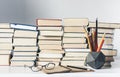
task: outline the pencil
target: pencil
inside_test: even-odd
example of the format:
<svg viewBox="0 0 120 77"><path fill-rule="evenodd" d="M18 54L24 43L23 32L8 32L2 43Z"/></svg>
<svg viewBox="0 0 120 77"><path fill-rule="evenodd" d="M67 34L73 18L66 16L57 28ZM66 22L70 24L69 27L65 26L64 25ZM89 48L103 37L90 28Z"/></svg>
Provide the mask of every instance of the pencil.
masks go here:
<svg viewBox="0 0 120 77"><path fill-rule="evenodd" d="M97 51L98 45L98 39L97 41L98 35L97 36L98 32L98 18L96 18L96 22L95 35L95 48Z"/></svg>
<svg viewBox="0 0 120 77"><path fill-rule="evenodd" d="M103 45L105 38L104 40L105 36L105 32L101 40L99 47L97 48L97 52L101 52L100 51Z"/></svg>
<svg viewBox="0 0 120 77"><path fill-rule="evenodd" d="M84 26L83 26L86 36L89 46L91 53L92 51L92 47L90 42L90 38Z"/></svg>

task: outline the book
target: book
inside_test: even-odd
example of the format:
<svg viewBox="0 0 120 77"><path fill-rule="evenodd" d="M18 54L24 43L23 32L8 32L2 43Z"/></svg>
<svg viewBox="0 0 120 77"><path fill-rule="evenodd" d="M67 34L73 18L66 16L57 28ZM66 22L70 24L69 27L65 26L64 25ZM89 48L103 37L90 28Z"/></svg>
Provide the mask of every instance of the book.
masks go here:
<svg viewBox="0 0 120 77"><path fill-rule="evenodd" d="M85 66L85 61L61 61L61 65L66 66L68 65L80 67Z"/></svg>
<svg viewBox="0 0 120 77"><path fill-rule="evenodd" d="M60 19L37 19L36 22L37 26L61 26L62 24L62 20Z"/></svg>
<svg viewBox="0 0 120 77"><path fill-rule="evenodd" d="M4 55L0 55L0 66L9 66L10 64L10 55L8 54Z"/></svg>
<svg viewBox="0 0 120 77"><path fill-rule="evenodd" d="M63 54L57 54L53 53L55 54L51 53L39 53L39 58L62 58L63 56Z"/></svg>
<svg viewBox="0 0 120 77"><path fill-rule="evenodd" d="M105 58L105 62L114 62L114 60L113 56L106 56Z"/></svg>
<svg viewBox="0 0 120 77"><path fill-rule="evenodd" d="M57 45L61 45L62 41L57 41L45 40L40 40L39 39L38 44L45 45L54 45L52 44Z"/></svg>
<svg viewBox="0 0 120 77"><path fill-rule="evenodd" d="M35 30L36 32L37 28L37 27L33 25L24 24L12 23L10 25L11 28L19 29L28 30Z"/></svg>
<svg viewBox="0 0 120 77"><path fill-rule="evenodd" d="M53 36L55 37L49 36L40 36L39 34L38 39L41 40L55 40L53 41L57 40L61 40L62 38L58 36Z"/></svg>
<svg viewBox="0 0 120 77"><path fill-rule="evenodd" d="M60 54L64 54L65 53L64 50L54 50L48 49L50 50L45 49L47 50L41 50L40 53L46 53L47 55L47 53Z"/></svg>
<svg viewBox="0 0 120 77"><path fill-rule="evenodd" d="M98 28L98 33L105 33L114 34L114 29L108 29L110 28L106 29L102 28Z"/></svg>
<svg viewBox="0 0 120 77"><path fill-rule="evenodd" d="M64 18L63 20L64 26L87 26L88 24L88 18Z"/></svg>
<svg viewBox="0 0 120 77"><path fill-rule="evenodd" d="M2 37L4 38L0 38L0 43L12 43L12 38L8 38Z"/></svg>
<svg viewBox="0 0 120 77"><path fill-rule="evenodd" d="M72 52L68 52L64 55L67 57L85 57L89 54L87 53L76 53Z"/></svg>
<svg viewBox="0 0 120 77"><path fill-rule="evenodd" d="M86 33L64 33L64 37L86 37L85 34Z"/></svg>
<svg viewBox="0 0 120 77"><path fill-rule="evenodd" d="M5 38L12 38L13 37L13 33L1 33L0 31L0 37Z"/></svg>
<svg viewBox="0 0 120 77"><path fill-rule="evenodd" d="M63 43L72 43L70 44L77 43L86 43L86 39L84 38L69 38L63 37Z"/></svg>
<svg viewBox="0 0 120 77"><path fill-rule="evenodd" d="M104 44L112 44L113 43L113 39L111 38L105 38ZM98 38L98 44L100 44L102 38Z"/></svg>
<svg viewBox="0 0 120 77"><path fill-rule="evenodd" d="M59 58L38 58L39 61L44 62L42 61L49 62L49 61L56 62L60 62L62 60Z"/></svg>
<svg viewBox="0 0 120 77"><path fill-rule="evenodd" d="M12 58L11 61L18 61L19 60L24 61L22 60L27 61L31 61L32 60L33 61L37 58L35 57L31 57L21 56L23 57L19 56L20 57L16 56Z"/></svg>
<svg viewBox="0 0 120 77"><path fill-rule="evenodd" d="M20 52L24 51L27 52L34 51L34 52L38 51L38 47L36 46L31 46L33 47L29 46L22 46L18 47L20 46L15 46L14 49L15 52L19 51L17 52L22 51Z"/></svg>
<svg viewBox="0 0 120 77"><path fill-rule="evenodd" d="M50 49L57 50L55 49L62 50L62 46L60 45L39 45L40 49L41 50Z"/></svg>
<svg viewBox="0 0 120 77"><path fill-rule="evenodd" d="M111 29L118 28L119 30L120 26L119 24L111 23L104 22L99 22L98 24L100 29L101 28L113 28ZM94 22L90 22L89 25L89 27L95 27L96 23Z"/></svg>
<svg viewBox="0 0 120 77"><path fill-rule="evenodd" d="M7 28L9 29L5 28L0 28L0 33L13 33L14 31L14 29Z"/></svg>
<svg viewBox="0 0 120 77"><path fill-rule="evenodd" d="M37 30L44 31L61 31L62 29L62 27L51 27L47 26L49 27L45 26L46 27L42 26L37 28L39 29Z"/></svg>
<svg viewBox="0 0 120 77"><path fill-rule="evenodd" d="M33 66L34 62L35 61L13 61L15 60L11 61L11 64L9 65L14 66L23 66L21 67L26 66Z"/></svg>
<svg viewBox="0 0 120 77"><path fill-rule="evenodd" d="M102 48L105 49L113 49L113 45L111 44L105 45L107 44L103 44Z"/></svg>
<svg viewBox="0 0 120 77"><path fill-rule="evenodd" d="M14 35L14 37L18 37L31 38L37 38L38 32L36 31L24 30L15 30Z"/></svg>
<svg viewBox="0 0 120 77"><path fill-rule="evenodd" d="M63 44L63 48L67 49L68 48L72 48L70 49L74 48L72 49L77 48L83 48L81 49L86 48L87 48L88 44Z"/></svg>
<svg viewBox="0 0 120 77"><path fill-rule="evenodd" d="M112 49L102 49L101 52L106 56L116 56L117 54L117 50L115 49L110 50Z"/></svg>
<svg viewBox="0 0 120 77"><path fill-rule="evenodd" d="M37 42L37 39L31 38L14 38L13 43L14 46L36 46Z"/></svg>
<svg viewBox="0 0 120 77"><path fill-rule="evenodd" d="M36 56L37 54L37 52L23 52L19 51L21 52L15 52L14 50L13 55L16 56Z"/></svg>
<svg viewBox="0 0 120 77"><path fill-rule="evenodd" d="M73 57L69 56L71 57L66 56L61 60L64 61L85 61L86 59L86 57Z"/></svg>
<svg viewBox="0 0 120 77"><path fill-rule="evenodd" d="M115 35L111 34L106 33L105 36L105 38L113 38L114 36ZM98 37L102 38L102 37L104 33L98 33Z"/></svg>
<svg viewBox="0 0 120 77"><path fill-rule="evenodd" d="M63 31L40 31L41 36L63 36Z"/></svg>
<svg viewBox="0 0 120 77"><path fill-rule="evenodd" d="M2 29L6 28L10 28L10 24L8 23L0 23L0 28Z"/></svg>
<svg viewBox="0 0 120 77"><path fill-rule="evenodd" d="M12 50L13 48L12 47L12 43L0 43L0 50Z"/></svg>
<svg viewBox="0 0 120 77"><path fill-rule="evenodd" d="M83 32L84 34L84 28L82 27L66 27L65 25L64 30L64 32Z"/></svg>
<svg viewBox="0 0 120 77"><path fill-rule="evenodd" d="M86 53L90 52L90 49L85 48L87 49L78 48L80 49L64 49L66 53L67 52L75 52L73 53L80 52L88 52Z"/></svg>
<svg viewBox="0 0 120 77"><path fill-rule="evenodd" d="M12 51L10 50L1 50L0 48L0 55L7 55L11 54Z"/></svg>

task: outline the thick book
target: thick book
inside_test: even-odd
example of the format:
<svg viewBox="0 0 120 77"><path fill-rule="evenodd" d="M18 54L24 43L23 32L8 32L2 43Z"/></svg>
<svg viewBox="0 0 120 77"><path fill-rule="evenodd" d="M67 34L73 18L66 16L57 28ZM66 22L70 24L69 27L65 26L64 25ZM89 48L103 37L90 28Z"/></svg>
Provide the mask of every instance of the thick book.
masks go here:
<svg viewBox="0 0 120 77"><path fill-rule="evenodd" d="M62 27L51 27L47 26L49 27L45 26L46 27L42 26L37 28L39 29L37 30L44 31L61 31L62 29Z"/></svg>
<svg viewBox="0 0 120 77"><path fill-rule="evenodd" d="M12 43L12 38L8 38L2 37L4 38L0 38L0 43Z"/></svg>
<svg viewBox="0 0 120 77"><path fill-rule="evenodd" d="M73 44L74 42L74 44L81 43L86 43L86 38L69 38L63 37L63 43L69 43Z"/></svg>
<svg viewBox="0 0 120 77"><path fill-rule="evenodd" d="M64 54L66 55L64 56L69 57L85 57L89 54L87 53L78 53L80 52L76 53L72 52L68 52Z"/></svg>
<svg viewBox="0 0 120 77"><path fill-rule="evenodd" d="M38 51L38 47L36 46L15 46L14 49L15 52L19 51L17 52L22 51L28 52L33 51L35 52Z"/></svg>
<svg viewBox="0 0 120 77"><path fill-rule="evenodd" d="M43 45L61 45L62 41L57 41L45 40L40 40L39 39L38 44Z"/></svg>
<svg viewBox="0 0 120 77"><path fill-rule="evenodd" d="M10 64L10 55L8 54L4 55L0 55L0 66L9 66Z"/></svg>
<svg viewBox="0 0 120 77"><path fill-rule="evenodd" d="M74 48L72 49L77 48L82 48L83 49L88 47L88 44L63 44L63 48L68 49L69 48L71 49Z"/></svg>
<svg viewBox="0 0 120 77"><path fill-rule="evenodd" d="M0 27L1 29L4 28L2 29L6 28L10 28L10 24L8 23L0 23Z"/></svg>
<svg viewBox="0 0 120 77"><path fill-rule="evenodd" d="M82 52L88 52L86 53L90 52L90 49L86 48L87 49L78 48L80 49L65 49L65 52L75 52L73 53Z"/></svg>
<svg viewBox="0 0 120 77"><path fill-rule="evenodd" d="M36 32L37 28L37 27L33 25L24 24L12 23L10 24L11 28L19 29L28 30L35 30Z"/></svg>
<svg viewBox="0 0 120 77"><path fill-rule="evenodd" d="M38 38L40 40L52 40L50 41L55 40L53 41L58 40L62 40L62 38L58 36L53 36L55 37L50 36L46 37L48 36L43 36L39 35Z"/></svg>
<svg viewBox="0 0 120 77"><path fill-rule="evenodd" d="M21 67L26 66L33 66L34 62L35 61L18 61L20 60L16 61L12 60L14 61L11 61L11 66L23 66Z"/></svg>
<svg viewBox="0 0 120 77"><path fill-rule="evenodd" d="M37 38L38 32L36 31L24 30L15 30L14 35L14 37L23 37L26 38L24 37L29 38Z"/></svg>
<svg viewBox="0 0 120 77"><path fill-rule="evenodd" d="M73 33L64 33L64 37L86 37L85 33L79 33L81 32L75 33L71 32Z"/></svg>
<svg viewBox="0 0 120 77"><path fill-rule="evenodd" d="M31 38L14 38L13 43L14 46L36 46L37 42L37 39Z"/></svg>
<svg viewBox="0 0 120 77"><path fill-rule="evenodd" d="M64 32L83 32L84 33L85 32L83 27L64 27Z"/></svg>
<svg viewBox="0 0 120 77"><path fill-rule="evenodd" d="M63 56L63 54L57 54L53 53L55 54L51 53L39 53L39 58L62 58Z"/></svg>
<svg viewBox="0 0 120 77"><path fill-rule="evenodd" d="M61 26L62 24L62 20L60 19L37 19L36 22L37 26Z"/></svg>
<svg viewBox="0 0 120 77"><path fill-rule="evenodd" d="M63 36L63 31L40 31L40 35L43 36Z"/></svg>
<svg viewBox="0 0 120 77"><path fill-rule="evenodd" d="M9 29L5 28L0 28L0 33L13 33L14 31L14 29L11 29L7 28Z"/></svg>
<svg viewBox="0 0 120 77"><path fill-rule="evenodd" d="M12 44L13 43L0 43L0 51L3 50L12 50L13 49Z"/></svg>
<svg viewBox="0 0 120 77"><path fill-rule="evenodd" d="M13 37L13 33L4 33L0 32L0 37L5 38L12 38Z"/></svg>
<svg viewBox="0 0 120 77"><path fill-rule="evenodd" d="M64 54L65 53L64 50L41 50L40 53L46 53L47 55L47 53L60 54Z"/></svg>
<svg viewBox="0 0 120 77"><path fill-rule="evenodd" d="M110 29L98 28L98 33L108 33L113 34L115 29Z"/></svg>
<svg viewBox="0 0 120 77"><path fill-rule="evenodd" d="M117 56L117 50L115 49L110 50L112 49L102 49L101 52L106 56Z"/></svg>
<svg viewBox="0 0 120 77"><path fill-rule="evenodd" d="M117 24L113 23L109 23L103 22L99 22L98 24L99 26L97 27L102 28L113 28L111 29L118 28L119 30L120 26L120 25L116 23ZM89 25L89 27L96 27L96 23L94 22L90 22Z"/></svg>
<svg viewBox="0 0 120 77"><path fill-rule="evenodd" d="M64 61L85 61L86 59L86 57L70 57L66 56L61 60Z"/></svg>
<svg viewBox="0 0 120 77"><path fill-rule="evenodd" d="M87 26L89 22L88 18L64 18L63 20L64 26Z"/></svg>
<svg viewBox="0 0 120 77"><path fill-rule="evenodd" d="M62 46L60 45L39 45L41 51L42 50L49 49L58 50L62 50Z"/></svg>

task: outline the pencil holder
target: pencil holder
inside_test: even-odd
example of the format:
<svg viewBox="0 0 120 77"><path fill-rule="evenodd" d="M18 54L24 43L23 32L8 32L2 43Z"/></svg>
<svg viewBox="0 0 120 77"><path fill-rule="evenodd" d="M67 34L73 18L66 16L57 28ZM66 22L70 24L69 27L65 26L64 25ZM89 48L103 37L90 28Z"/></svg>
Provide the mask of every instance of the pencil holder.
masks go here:
<svg viewBox="0 0 120 77"><path fill-rule="evenodd" d="M86 60L86 64L87 64L93 68L98 69L99 69L104 65L105 61L105 55L101 52L89 52L89 54L87 56Z"/></svg>

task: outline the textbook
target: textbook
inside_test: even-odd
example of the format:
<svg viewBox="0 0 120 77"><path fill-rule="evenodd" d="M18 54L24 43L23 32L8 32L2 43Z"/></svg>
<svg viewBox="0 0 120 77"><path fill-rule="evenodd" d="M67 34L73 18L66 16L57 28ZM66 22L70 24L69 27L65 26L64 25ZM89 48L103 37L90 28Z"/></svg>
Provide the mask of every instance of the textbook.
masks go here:
<svg viewBox="0 0 120 77"><path fill-rule="evenodd" d="M37 28L37 27L33 25L24 24L12 23L10 25L11 29L12 28L25 30L35 30L36 32Z"/></svg>
<svg viewBox="0 0 120 77"><path fill-rule="evenodd" d="M37 26L61 26L62 24L62 20L60 19L37 19L36 22Z"/></svg>

